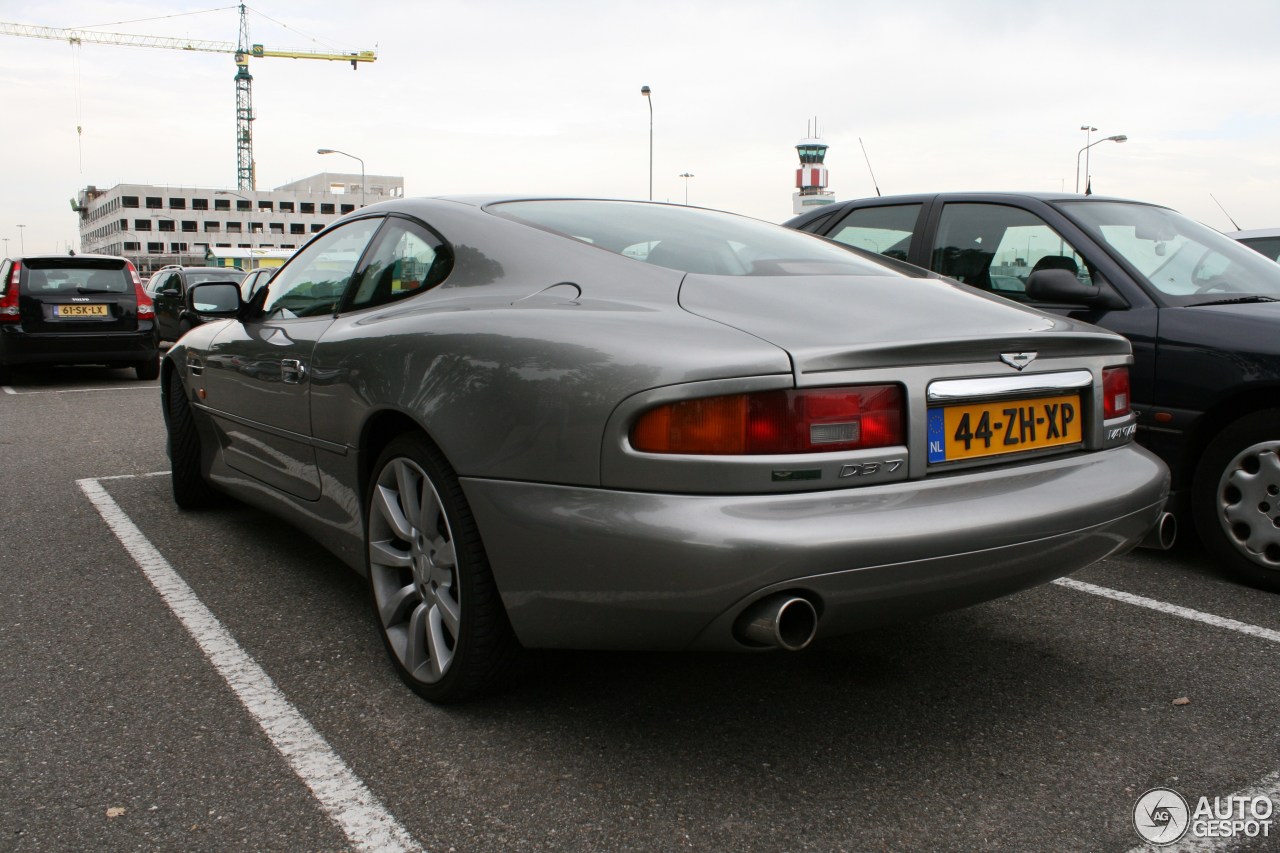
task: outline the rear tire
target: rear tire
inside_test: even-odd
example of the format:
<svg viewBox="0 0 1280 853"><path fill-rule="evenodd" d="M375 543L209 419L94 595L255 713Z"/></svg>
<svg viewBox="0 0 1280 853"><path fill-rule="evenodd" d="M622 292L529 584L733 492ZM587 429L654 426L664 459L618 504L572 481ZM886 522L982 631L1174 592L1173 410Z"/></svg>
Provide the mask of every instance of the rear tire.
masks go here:
<svg viewBox="0 0 1280 853"><path fill-rule="evenodd" d="M160 374L160 362L158 354L153 358L136 364L134 368L138 380L145 381L152 381L158 379Z"/></svg>
<svg viewBox="0 0 1280 853"><path fill-rule="evenodd" d="M504 687L519 650L487 560L480 535L456 476L441 453L421 435L409 433L394 439L378 459L365 499L367 564L374 617L391 661L401 679L419 695L435 703L454 703Z"/></svg>
<svg viewBox="0 0 1280 853"><path fill-rule="evenodd" d="M184 387L175 374L169 377L166 397L167 413L168 452L171 463L171 479L173 496L176 504L183 510L203 509L224 504L226 499L205 480L201 468L201 443Z"/></svg>
<svg viewBox="0 0 1280 853"><path fill-rule="evenodd" d="M1197 529L1206 548L1234 576L1248 584L1274 592L1280 592L1280 409L1271 409L1244 416L1226 428L1208 445L1197 467L1192 488L1192 504Z"/></svg>
<svg viewBox="0 0 1280 853"><path fill-rule="evenodd" d="M0 365L0 385L9 385L12 381L12 371L10 366L6 365Z"/></svg>

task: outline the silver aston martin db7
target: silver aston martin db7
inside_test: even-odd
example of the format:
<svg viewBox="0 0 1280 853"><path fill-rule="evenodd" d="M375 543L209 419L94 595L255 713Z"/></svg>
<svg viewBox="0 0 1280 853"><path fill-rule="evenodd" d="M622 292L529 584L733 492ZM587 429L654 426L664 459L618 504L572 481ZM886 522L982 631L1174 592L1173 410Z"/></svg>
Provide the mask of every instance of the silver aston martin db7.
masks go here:
<svg viewBox="0 0 1280 853"><path fill-rule="evenodd" d="M1127 340L1096 328L1029 310L886 259L860 256L818 238L734 215L682 206L604 200L460 198L394 200L359 210L315 237L246 303L234 283L197 284L188 297L203 315L226 318L195 328L166 354L162 379L174 497L182 509L206 505L228 495L286 518L367 577L376 623L400 677L430 701L455 701L502 684L521 646L615 649L800 649L818 637L979 602L1056 578L1139 542L1159 521L1169 482L1164 465L1132 442Z"/></svg>

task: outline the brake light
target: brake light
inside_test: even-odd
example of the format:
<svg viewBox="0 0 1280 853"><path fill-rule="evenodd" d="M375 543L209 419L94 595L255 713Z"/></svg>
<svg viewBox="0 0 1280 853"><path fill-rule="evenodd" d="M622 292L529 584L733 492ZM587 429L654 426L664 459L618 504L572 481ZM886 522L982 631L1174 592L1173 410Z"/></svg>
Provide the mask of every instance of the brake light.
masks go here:
<svg viewBox="0 0 1280 853"><path fill-rule="evenodd" d="M126 261L126 267L134 285L137 304L137 319L155 319L154 306L151 298L143 286L137 270L131 262Z"/></svg>
<svg viewBox="0 0 1280 853"><path fill-rule="evenodd" d="M5 284L4 290L0 294L0 323L7 322L20 322L19 285L21 270L21 262L13 262L9 279Z"/></svg>
<svg viewBox="0 0 1280 853"><path fill-rule="evenodd" d="M671 454L746 455L832 452L903 444L903 405L901 389L895 385L865 386L771 391L680 401L663 405L644 413L634 425L630 437L632 446L641 452Z"/></svg>
<svg viewBox="0 0 1280 853"><path fill-rule="evenodd" d="M1130 403L1130 387L1129 372L1127 367L1118 367L1103 369L1103 389L1104 419L1111 419L1129 414L1131 410Z"/></svg>

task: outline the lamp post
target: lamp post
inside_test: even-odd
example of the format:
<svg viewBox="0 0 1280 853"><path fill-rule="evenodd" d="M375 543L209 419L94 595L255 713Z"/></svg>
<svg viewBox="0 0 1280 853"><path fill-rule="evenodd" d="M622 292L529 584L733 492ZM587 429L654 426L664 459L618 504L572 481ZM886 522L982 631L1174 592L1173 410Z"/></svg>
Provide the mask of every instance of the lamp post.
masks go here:
<svg viewBox="0 0 1280 853"><path fill-rule="evenodd" d="M689 172L680 173L679 177L685 178L685 205L688 206L688 193L689 179L696 176Z"/></svg>
<svg viewBox="0 0 1280 853"><path fill-rule="evenodd" d="M7 258L9 253L9 249L8 245L10 241L10 238L2 238L5 245L5 257Z"/></svg>
<svg viewBox="0 0 1280 853"><path fill-rule="evenodd" d="M358 157L339 150L327 148L319 148L316 153L323 155L336 153L356 160L360 162L361 170L362 188L361 207L366 206L365 171L365 165L363 160Z"/></svg>
<svg viewBox="0 0 1280 853"><path fill-rule="evenodd" d="M1079 191L1080 155L1085 153L1085 166L1086 194L1091 194L1091 188L1089 180L1089 172L1087 151L1092 147L1107 141L1113 141L1118 143L1122 143L1128 140L1127 135L1121 134L1117 134L1093 142L1087 145L1078 151L1077 160L1077 170L1076 191Z"/></svg>
<svg viewBox="0 0 1280 853"><path fill-rule="evenodd" d="M648 103L650 115L649 138L649 200L653 201L653 111L651 93L651 89L647 84L641 87L641 93Z"/></svg>
<svg viewBox="0 0 1280 853"><path fill-rule="evenodd" d="M19 224L16 226L20 232L20 248L21 254L25 256L25 246L24 233L22 229L25 229L26 225L24 224Z"/></svg>

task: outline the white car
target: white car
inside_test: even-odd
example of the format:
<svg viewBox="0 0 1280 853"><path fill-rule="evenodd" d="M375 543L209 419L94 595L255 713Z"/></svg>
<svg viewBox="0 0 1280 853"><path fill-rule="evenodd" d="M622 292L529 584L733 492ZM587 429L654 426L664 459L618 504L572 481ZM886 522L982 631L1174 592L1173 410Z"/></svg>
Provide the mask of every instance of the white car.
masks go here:
<svg viewBox="0 0 1280 853"><path fill-rule="evenodd" d="M1280 227L1229 232L1225 235L1236 240L1273 260L1280 261Z"/></svg>

